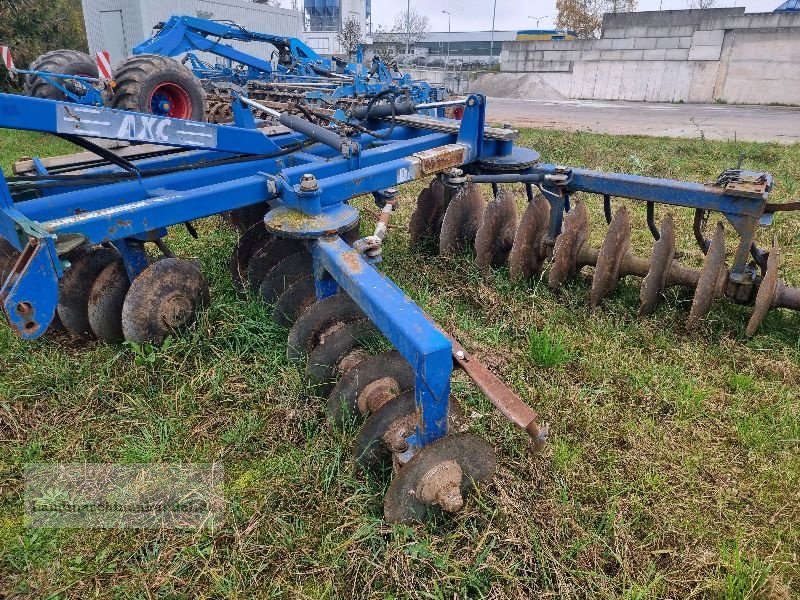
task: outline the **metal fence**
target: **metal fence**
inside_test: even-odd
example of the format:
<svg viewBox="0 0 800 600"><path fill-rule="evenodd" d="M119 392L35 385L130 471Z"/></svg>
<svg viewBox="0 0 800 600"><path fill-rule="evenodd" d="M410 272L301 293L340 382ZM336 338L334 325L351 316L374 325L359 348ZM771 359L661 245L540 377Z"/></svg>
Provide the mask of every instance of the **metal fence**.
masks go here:
<svg viewBox="0 0 800 600"><path fill-rule="evenodd" d="M443 85L449 89L452 93L459 94L465 94L472 91L471 87L478 78L482 75L490 71L486 69L473 69L463 65L452 65L447 68L422 67L408 66L401 69L402 71L410 73L415 78L424 80L433 85Z"/></svg>

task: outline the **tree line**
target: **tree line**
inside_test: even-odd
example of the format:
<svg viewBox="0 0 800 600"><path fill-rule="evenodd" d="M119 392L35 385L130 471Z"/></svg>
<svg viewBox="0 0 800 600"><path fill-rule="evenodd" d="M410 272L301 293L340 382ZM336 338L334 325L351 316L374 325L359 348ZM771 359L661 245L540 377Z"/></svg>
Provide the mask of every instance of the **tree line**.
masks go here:
<svg viewBox="0 0 800 600"><path fill-rule="evenodd" d="M0 44L8 46L11 50L18 67L26 67L37 57L50 50L65 48L87 51L87 43L80 0L0 0Z"/></svg>

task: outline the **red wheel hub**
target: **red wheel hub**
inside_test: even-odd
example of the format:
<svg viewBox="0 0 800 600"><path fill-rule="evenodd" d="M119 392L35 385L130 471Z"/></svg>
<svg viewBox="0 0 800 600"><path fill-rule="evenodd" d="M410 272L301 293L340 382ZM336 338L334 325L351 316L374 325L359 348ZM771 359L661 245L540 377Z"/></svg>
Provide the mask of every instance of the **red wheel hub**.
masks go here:
<svg viewBox="0 0 800 600"><path fill-rule="evenodd" d="M180 86L174 83L167 82L157 85L151 93L149 101L149 105L151 113L156 115L182 119L191 119L192 115L192 102L188 93Z"/></svg>

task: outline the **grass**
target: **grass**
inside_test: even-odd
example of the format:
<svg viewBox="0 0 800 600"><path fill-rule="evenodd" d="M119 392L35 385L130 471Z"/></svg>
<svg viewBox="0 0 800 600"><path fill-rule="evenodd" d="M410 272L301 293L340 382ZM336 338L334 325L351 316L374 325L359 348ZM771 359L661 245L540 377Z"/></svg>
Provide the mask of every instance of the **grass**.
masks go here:
<svg viewBox="0 0 800 600"><path fill-rule="evenodd" d="M512 286L504 268L484 277L468 255L448 259L411 253L404 227L391 229L382 267L406 292L551 422L551 439L542 454L529 454L525 436L508 424L460 373L452 390L465 409L469 429L486 437L498 449L498 472L456 517L414 527L390 526L381 521L383 486L353 476L348 453L356 431L332 432L325 422L323 401L308 397L299 373L285 358L286 331L273 325L265 306L237 297L226 271L235 235L212 218L197 224L202 237L196 242L178 227L169 236L177 254L200 257L214 299L196 327L162 348L99 344L65 345L46 340L23 344L6 328L0 329L0 440L0 595L28 597L153 597L594 598L787 598L800 595L800 347L798 314L774 310L752 341L742 336L750 309L718 301L695 334L683 328L691 295L671 289L655 315L637 320L638 281L628 277L598 310L587 307L590 271L554 293L541 281ZM22 470L27 463L54 462L221 462L226 467L226 523L215 531L65 530L27 528L22 511ZM679 140L526 130L520 141L538 149L549 162L706 182L743 157L747 168L771 170L776 179L775 202L800 196L800 145ZM774 233L784 248L782 274L791 283L800 284L800 220L782 213L760 241L769 242ZM24 154L54 154L68 150L65 143L30 134L4 131L0 143L3 168ZM676 209L681 263L697 267L702 260L691 239L691 212ZM641 207L634 207L632 248L645 256L652 246ZM398 225L406 224L422 182L403 187ZM605 231L599 204L591 200L594 246Z"/></svg>

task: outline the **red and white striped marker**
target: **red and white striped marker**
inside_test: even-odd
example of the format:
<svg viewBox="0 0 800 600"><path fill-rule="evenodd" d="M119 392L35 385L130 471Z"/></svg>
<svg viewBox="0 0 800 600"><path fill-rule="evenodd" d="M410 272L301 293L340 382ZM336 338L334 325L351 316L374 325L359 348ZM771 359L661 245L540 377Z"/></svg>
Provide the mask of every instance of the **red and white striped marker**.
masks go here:
<svg viewBox="0 0 800 600"><path fill-rule="evenodd" d="M0 46L0 54L2 57L3 62L6 68L13 74L15 67L10 49L6 46Z"/></svg>
<svg viewBox="0 0 800 600"><path fill-rule="evenodd" d="M107 80L112 80L112 70L110 62L110 53L107 51L98 51L96 54L96 61L98 68L100 79Z"/></svg>

